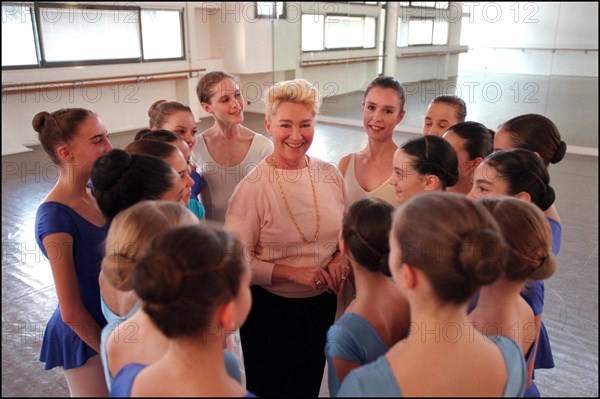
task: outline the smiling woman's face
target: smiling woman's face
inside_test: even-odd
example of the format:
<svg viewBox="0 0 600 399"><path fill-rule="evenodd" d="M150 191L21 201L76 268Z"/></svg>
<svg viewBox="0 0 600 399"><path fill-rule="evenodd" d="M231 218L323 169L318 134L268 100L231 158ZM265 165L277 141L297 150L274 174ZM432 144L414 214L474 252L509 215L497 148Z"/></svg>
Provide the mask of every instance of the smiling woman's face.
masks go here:
<svg viewBox="0 0 600 399"><path fill-rule="evenodd" d="M278 168L300 169L306 167L306 153L310 147L314 138L315 124L315 116L312 111L305 104L289 103L280 104L275 112L266 119L266 130L271 137L274 145L273 161Z"/></svg>

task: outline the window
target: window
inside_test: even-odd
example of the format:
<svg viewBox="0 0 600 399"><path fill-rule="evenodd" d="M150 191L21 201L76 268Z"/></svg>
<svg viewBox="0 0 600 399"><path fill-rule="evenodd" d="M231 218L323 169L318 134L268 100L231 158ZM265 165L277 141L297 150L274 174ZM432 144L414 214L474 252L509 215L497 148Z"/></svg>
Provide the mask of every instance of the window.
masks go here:
<svg viewBox="0 0 600 399"><path fill-rule="evenodd" d="M443 45L447 44L448 38L448 21L443 19L442 20L430 18L409 18L408 24L402 24L402 18L398 18L398 27L397 46L402 47L418 45Z"/></svg>
<svg viewBox="0 0 600 399"><path fill-rule="evenodd" d="M141 14L142 38L144 59L148 60L171 59L183 59L184 58L182 12L170 10L142 10Z"/></svg>
<svg viewBox="0 0 600 399"><path fill-rule="evenodd" d="M15 5L6 5L2 4L2 66L37 66L38 62L36 43L33 26L33 14L31 6Z"/></svg>
<svg viewBox="0 0 600 399"><path fill-rule="evenodd" d="M2 67L43 67L94 64L99 64L184 59L183 26L183 10L143 9L136 6L114 6L91 4L35 3L31 5L18 4L2 6L3 54Z"/></svg>
<svg viewBox="0 0 600 399"><path fill-rule="evenodd" d="M376 32L377 22L375 17L357 16L321 15L319 14L302 14L302 51L320 51L353 48L376 48Z"/></svg>
<svg viewBox="0 0 600 399"><path fill-rule="evenodd" d="M316 14L303 14L301 19L302 23L301 28L301 41L302 51L320 51L324 49L324 28L323 30L325 16Z"/></svg>
<svg viewBox="0 0 600 399"><path fill-rule="evenodd" d="M286 11L285 2L255 2L256 18L284 19L286 18Z"/></svg>
<svg viewBox="0 0 600 399"><path fill-rule="evenodd" d="M68 7L61 5L42 5L36 10L42 50L42 65L62 64L67 62L104 61L108 60L137 61L141 59L140 37L138 13L133 9L108 9L89 6L82 8Z"/></svg>
<svg viewBox="0 0 600 399"><path fill-rule="evenodd" d="M409 22L408 41L408 45L421 45L432 44L433 20L427 19L410 19Z"/></svg>

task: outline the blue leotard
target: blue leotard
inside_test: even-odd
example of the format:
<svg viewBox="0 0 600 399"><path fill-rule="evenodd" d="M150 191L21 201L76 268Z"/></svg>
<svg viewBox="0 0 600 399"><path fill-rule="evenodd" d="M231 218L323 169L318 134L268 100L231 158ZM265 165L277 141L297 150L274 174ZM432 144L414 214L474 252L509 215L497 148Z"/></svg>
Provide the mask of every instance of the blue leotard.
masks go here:
<svg viewBox="0 0 600 399"><path fill-rule="evenodd" d="M37 211L35 225L35 235L37 243L45 257L49 257L42 242L46 236L57 233L66 233L73 237L72 248L58 248L55 255L53 250L52 256L58 256L64 251L68 251L72 256L81 300L85 308L101 327L106 326L106 321L102 313L100 303L100 292L98 280L100 269L100 265L104 251L104 242L108 229L108 224L101 227L96 226L85 219L68 206L55 202L46 202L41 204ZM68 326L64 322L58 305L45 328L41 349L40 361L44 362L47 370L59 366L68 369L80 367L91 357L98 353L89 346Z"/></svg>
<svg viewBox="0 0 600 399"><path fill-rule="evenodd" d="M102 329L101 336L100 352L104 374L108 389L110 390L112 384L113 378L108 367L107 346L108 339L113 330L119 326L119 324L133 316L141 307L141 302L139 299L136 303L126 315L122 316L117 315L107 306L101 297L101 305L103 313L107 321L107 325Z"/></svg>
<svg viewBox="0 0 600 399"><path fill-rule="evenodd" d="M190 173L190 176L194 182L191 189L191 194L192 194L191 198L194 199L198 200L201 192L204 185L204 180L200 173L199 173L195 170Z"/></svg>
<svg viewBox="0 0 600 399"><path fill-rule="evenodd" d="M543 321L541 323L536 356L534 363L534 369L550 369L555 367L549 337ZM525 288L520 294L530 306L536 316L542 314L544 304L545 288L544 281L529 281ZM560 250L562 235L562 227L557 221L551 218L547 217L552 233L552 251L556 256ZM476 293L468 306L468 314L475 308L478 300L478 293Z"/></svg>
<svg viewBox="0 0 600 399"><path fill-rule="evenodd" d="M338 321L330 327L327 333L327 340L325 348L325 353L328 366L328 381L330 396L335 396L339 388L340 382L333 362L333 358L339 358L363 365L371 362L383 355L389 350L389 346L383 342L371 324L365 319L357 314L349 312L342 315Z"/></svg>
<svg viewBox="0 0 600 399"><path fill-rule="evenodd" d="M133 384L134 381L137 376L147 365L137 363L133 363L124 366L117 374L114 379L110 393L111 397L130 397ZM224 350L225 365L228 375L236 380L236 381L241 382L241 375L237 360L231 352ZM256 396L249 393L251 398Z"/></svg>
<svg viewBox="0 0 600 399"><path fill-rule="evenodd" d="M338 397L379 397L390 396L399 397L403 396L401 391L387 361L384 356L380 356L376 361L351 371L342 383L338 392ZM508 338L501 336L493 336L488 338L494 341L501 351L504 358L507 371L507 380L503 394L504 397L519 397L523 395L527 381L526 367L523 355L516 343ZM414 364L408 364L407 367L414 367Z"/></svg>

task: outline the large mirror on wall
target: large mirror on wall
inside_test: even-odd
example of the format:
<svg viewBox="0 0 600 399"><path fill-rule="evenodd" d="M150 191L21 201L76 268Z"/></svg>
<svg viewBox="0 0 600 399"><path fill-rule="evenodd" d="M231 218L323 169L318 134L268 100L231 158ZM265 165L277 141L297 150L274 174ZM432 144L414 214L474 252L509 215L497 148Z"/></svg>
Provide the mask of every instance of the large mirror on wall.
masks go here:
<svg viewBox="0 0 600 399"><path fill-rule="evenodd" d="M479 121L494 130L503 122L519 114L538 113L553 119L570 148L594 149L597 155L598 107L598 5L594 3L561 3L435 2L262 2L261 6L272 20L273 81L303 77L317 85L323 97L321 120L361 127L362 121L361 104L365 89L371 80L381 74L394 76L404 84L406 92L406 116L398 128L407 132L421 132L427 105L439 94L459 95L467 105L467 120ZM565 112L565 101L574 105L578 112Z"/></svg>

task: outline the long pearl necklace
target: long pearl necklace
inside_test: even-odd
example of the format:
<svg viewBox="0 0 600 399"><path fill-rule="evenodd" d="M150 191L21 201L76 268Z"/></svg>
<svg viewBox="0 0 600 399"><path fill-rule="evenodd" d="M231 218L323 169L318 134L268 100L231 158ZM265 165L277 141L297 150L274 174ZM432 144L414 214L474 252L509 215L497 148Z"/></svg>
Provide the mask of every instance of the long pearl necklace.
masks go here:
<svg viewBox="0 0 600 399"><path fill-rule="evenodd" d="M286 195L276 167L275 167L274 163L271 163L278 186L289 215L298 232L305 243L311 243L316 242L319 236L320 226L320 214L317 199L316 193L316 189L312 173L307 159L307 167L309 175L309 179L311 184L312 190L313 200L316 213L316 231L314 239L310 241L306 239L305 235L298 224L294 216L288 203Z"/></svg>

